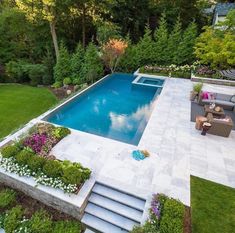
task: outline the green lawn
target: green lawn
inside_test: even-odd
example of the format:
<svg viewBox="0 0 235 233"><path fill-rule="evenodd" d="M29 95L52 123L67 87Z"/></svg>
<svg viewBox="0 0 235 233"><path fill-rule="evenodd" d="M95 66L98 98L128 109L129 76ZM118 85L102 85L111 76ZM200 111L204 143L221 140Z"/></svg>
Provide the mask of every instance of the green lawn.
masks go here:
<svg viewBox="0 0 235 233"><path fill-rule="evenodd" d="M57 99L48 89L44 88L39 88L21 85L8 84L10 85L0 85L0 139L6 136L14 130L36 117L44 112L56 103L57 103Z"/></svg>
<svg viewBox="0 0 235 233"><path fill-rule="evenodd" d="M235 189L234 189L192 176L191 179L191 197L192 219L192 233L235 233Z"/></svg>

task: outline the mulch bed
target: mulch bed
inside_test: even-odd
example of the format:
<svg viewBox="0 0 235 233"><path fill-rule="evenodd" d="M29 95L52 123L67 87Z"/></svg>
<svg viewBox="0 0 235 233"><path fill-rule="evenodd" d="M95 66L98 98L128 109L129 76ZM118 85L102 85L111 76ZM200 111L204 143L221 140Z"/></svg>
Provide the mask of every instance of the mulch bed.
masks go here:
<svg viewBox="0 0 235 233"><path fill-rule="evenodd" d="M53 93L54 93L55 96L60 100L64 99L64 98L68 97L67 91L70 90L72 94L74 91L74 86L67 86L69 87L64 88L66 87L56 88L48 87L49 90Z"/></svg>
<svg viewBox="0 0 235 233"><path fill-rule="evenodd" d="M192 232L191 219L191 208L187 206L185 208L184 224L184 233L190 233Z"/></svg>
<svg viewBox="0 0 235 233"><path fill-rule="evenodd" d="M14 189L16 191L17 195L17 205L21 205L25 211L25 216L28 218L30 218L34 212L35 213L37 211L42 209L46 211L52 216L52 220L54 221L65 220L73 220L77 221L78 220L70 216L69 215L54 209L54 208L47 206L40 202L26 195L22 192ZM6 188L8 188L13 189L1 183L0 184L0 191Z"/></svg>

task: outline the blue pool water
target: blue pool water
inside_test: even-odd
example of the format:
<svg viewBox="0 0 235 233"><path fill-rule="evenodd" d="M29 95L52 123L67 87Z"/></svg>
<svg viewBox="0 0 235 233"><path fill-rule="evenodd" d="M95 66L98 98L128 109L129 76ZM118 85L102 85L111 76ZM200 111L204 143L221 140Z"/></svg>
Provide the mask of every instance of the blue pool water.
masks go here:
<svg viewBox="0 0 235 233"><path fill-rule="evenodd" d="M71 101L67 103L44 119L52 123L65 126L70 128L105 137L117 140L131 144L137 145L143 133L151 113L154 98L162 91L158 88L134 87L131 82L135 79L135 76L127 74L114 74L106 78L96 85L86 91L81 95L76 97Z"/></svg>

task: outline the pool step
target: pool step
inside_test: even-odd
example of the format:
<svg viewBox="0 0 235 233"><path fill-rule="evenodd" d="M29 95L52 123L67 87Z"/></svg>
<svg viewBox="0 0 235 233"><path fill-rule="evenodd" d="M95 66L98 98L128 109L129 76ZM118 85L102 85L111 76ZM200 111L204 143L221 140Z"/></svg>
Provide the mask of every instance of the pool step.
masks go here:
<svg viewBox="0 0 235 233"><path fill-rule="evenodd" d="M125 233L131 231L135 225L140 225L142 218L145 205L145 200L126 193L124 192L100 183L96 183L93 188L90 196L88 200L88 203L85 209L85 213L82 219L82 223L86 224L90 228L100 232L107 233Z"/></svg>

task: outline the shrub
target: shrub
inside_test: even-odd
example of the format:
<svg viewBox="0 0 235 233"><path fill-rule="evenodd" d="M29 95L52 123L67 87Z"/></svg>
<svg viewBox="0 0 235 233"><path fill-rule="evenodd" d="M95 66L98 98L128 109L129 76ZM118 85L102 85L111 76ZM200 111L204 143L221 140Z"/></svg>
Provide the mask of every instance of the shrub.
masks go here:
<svg viewBox="0 0 235 233"><path fill-rule="evenodd" d="M81 233L81 224L77 221L57 221L59 222L55 222L52 233L64 233L66 228L66 232L69 233Z"/></svg>
<svg viewBox="0 0 235 233"><path fill-rule="evenodd" d="M63 81L64 86L65 85L69 85L72 84L72 80L69 78L65 78Z"/></svg>
<svg viewBox="0 0 235 233"><path fill-rule="evenodd" d="M80 169L74 166L69 166L63 169L63 173L62 180L67 184L78 184L78 185L80 184L82 180L82 176L81 171Z"/></svg>
<svg viewBox="0 0 235 233"><path fill-rule="evenodd" d="M62 87L62 82L61 81L57 81L51 86L54 88L58 88Z"/></svg>
<svg viewBox="0 0 235 233"><path fill-rule="evenodd" d="M161 233L158 230L158 228L152 224L150 223L152 222L147 222L142 226L135 226L131 232L132 233Z"/></svg>
<svg viewBox="0 0 235 233"><path fill-rule="evenodd" d="M36 233L47 233L51 232L52 226L52 222L50 217L47 212L43 211L45 210L41 210L36 212L35 212L31 218L30 223L30 228L31 232ZM66 231L67 233L67 230Z"/></svg>
<svg viewBox="0 0 235 233"><path fill-rule="evenodd" d="M43 76L44 76L46 71L46 67L44 65L38 64L32 64L34 65L29 65L28 68L29 72L28 70L31 85L35 86L39 84L42 84Z"/></svg>
<svg viewBox="0 0 235 233"><path fill-rule="evenodd" d="M203 83L196 83L198 84L194 84L193 88L194 92L199 93L200 93L203 86Z"/></svg>
<svg viewBox="0 0 235 233"><path fill-rule="evenodd" d="M44 166L43 167L43 172L50 177L57 178L57 177L61 177L62 173L62 166L60 162L56 160L47 160Z"/></svg>
<svg viewBox="0 0 235 233"><path fill-rule="evenodd" d="M15 202L16 198L16 193L12 190L8 189L6 189L0 192L0 208L5 208L10 206Z"/></svg>
<svg viewBox="0 0 235 233"><path fill-rule="evenodd" d="M46 159L40 156L36 155L31 157L30 158L27 163L29 167L31 170L36 172L40 170L42 170L44 163L45 165Z"/></svg>
<svg viewBox="0 0 235 233"><path fill-rule="evenodd" d="M58 139L59 140L60 140L70 134L71 132L68 128L62 127L58 127L54 129L52 133L54 137Z"/></svg>
<svg viewBox="0 0 235 233"><path fill-rule="evenodd" d="M4 227L5 216L6 215L1 213L0 216L0 229Z"/></svg>
<svg viewBox="0 0 235 233"><path fill-rule="evenodd" d="M7 214L4 221L4 229L6 233L13 233L17 228L20 224L20 220L22 219L23 215L23 211L21 206L17 206L13 208L7 213Z"/></svg>
<svg viewBox="0 0 235 233"><path fill-rule="evenodd" d="M20 151L19 147L16 145L8 145L10 146L6 146L1 149L1 153L4 158L8 158L13 157Z"/></svg>
<svg viewBox="0 0 235 233"><path fill-rule="evenodd" d="M16 155L16 161L21 165L27 165L29 160L34 156L35 156L34 153L33 153L29 151L24 149L25 150L23 150Z"/></svg>
<svg viewBox="0 0 235 233"><path fill-rule="evenodd" d="M180 202L176 200L172 199L167 199L165 202L162 217L160 223L160 232L163 233L170 233L174 232L175 233L183 233L183 224L184 212L185 210L184 205Z"/></svg>

